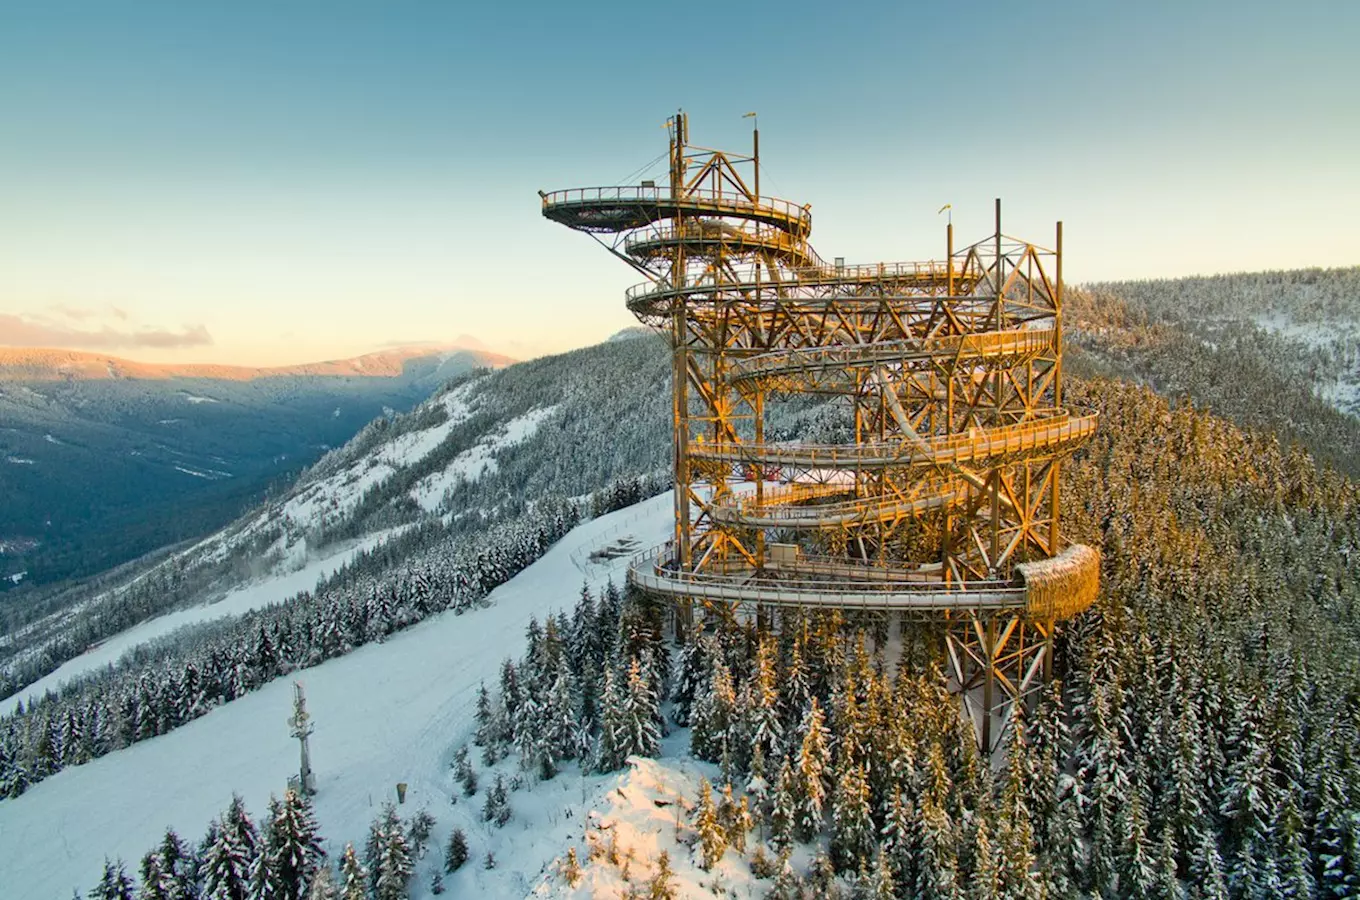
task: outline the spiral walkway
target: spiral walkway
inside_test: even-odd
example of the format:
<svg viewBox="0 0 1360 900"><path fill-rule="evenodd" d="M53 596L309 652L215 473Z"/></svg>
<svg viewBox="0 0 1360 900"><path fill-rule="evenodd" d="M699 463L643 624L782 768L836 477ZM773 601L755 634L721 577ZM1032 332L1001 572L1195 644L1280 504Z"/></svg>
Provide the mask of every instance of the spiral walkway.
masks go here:
<svg viewBox="0 0 1360 900"><path fill-rule="evenodd" d="M827 262L810 246L811 208L759 194L736 169L750 158L688 147L685 118L673 118L669 183L541 192L543 216L575 230L614 237L612 250L651 277L625 294L628 308L644 322L670 330L675 358L676 540L636 560L629 580L658 595L712 602L943 612L954 610L1015 610L1037 617L1073 614L1094 600L1100 559L1092 548L1068 545L1058 533L1057 481L1060 462L1092 437L1098 417L1062 405L1060 270L1050 279L1044 263L1059 254L1004 236L999 229L988 239L955 251L950 227L946 260L852 266ZM765 404L813 394L853 408L855 440L842 443L765 440Z"/></svg>

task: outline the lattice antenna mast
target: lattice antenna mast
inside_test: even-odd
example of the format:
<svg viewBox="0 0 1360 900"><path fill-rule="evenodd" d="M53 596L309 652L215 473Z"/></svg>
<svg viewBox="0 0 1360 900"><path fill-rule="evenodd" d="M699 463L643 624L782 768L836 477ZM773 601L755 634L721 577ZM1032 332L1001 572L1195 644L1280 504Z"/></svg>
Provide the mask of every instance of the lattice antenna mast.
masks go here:
<svg viewBox="0 0 1360 900"><path fill-rule="evenodd" d="M300 741L300 762L299 787L302 792L309 795L316 794L315 777L310 764L309 738L315 729L307 710L304 690L301 682L295 682L293 714L288 721L292 736Z"/></svg>

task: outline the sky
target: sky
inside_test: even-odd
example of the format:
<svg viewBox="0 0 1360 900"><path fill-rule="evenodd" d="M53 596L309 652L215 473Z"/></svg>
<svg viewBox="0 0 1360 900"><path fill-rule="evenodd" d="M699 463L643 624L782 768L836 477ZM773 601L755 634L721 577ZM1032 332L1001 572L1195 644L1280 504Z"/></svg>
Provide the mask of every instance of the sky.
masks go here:
<svg viewBox="0 0 1360 900"><path fill-rule="evenodd" d="M942 258L944 203L964 244L991 232L992 197L1003 198L1004 231L1046 245L1062 219L1069 282L1360 264L1360 4L1351 0L1001 3L747 3L703 6L629 3L234 0L230 3L0 0L0 344L62 346L146 360L270 365L344 357L397 345L474 336L487 347L521 358L592 344L633 323L622 296L638 275L587 238L542 219L537 190L617 183L666 152L665 118L683 107L694 143L742 151L750 143L750 110L759 114L764 192L812 205L816 249L855 262Z"/></svg>

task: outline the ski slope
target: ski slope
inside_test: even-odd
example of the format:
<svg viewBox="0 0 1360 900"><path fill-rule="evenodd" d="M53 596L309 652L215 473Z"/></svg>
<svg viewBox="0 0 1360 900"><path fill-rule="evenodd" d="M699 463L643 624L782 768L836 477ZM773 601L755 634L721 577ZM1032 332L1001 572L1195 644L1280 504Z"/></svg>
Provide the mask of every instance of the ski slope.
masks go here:
<svg viewBox="0 0 1360 900"><path fill-rule="evenodd" d="M622 582L628 559L589 561L592 550L629 537L646 547L664 541L672 527L672 496L668 493L579 525L531 566L489 595L487 607L433 617L386 640L299 673L316 727L311 746L318 787L316 811L331 854L338 855L347 840L361 847L369 824L400 781L409 785L403 818L424 806L438 819L430 851L412 884L412 897L429 896L429 875L453 826L466 829L474 855L467 868L446 880L451 896L525 896L572 835L581 833L581 812L621 777L566 775L511 796L516 818L502 831L480 822L481 797L459 800L448 766L452 750L470 739L478 683L495 684L503 658L520 656L528 619L574 606L582 580ZM132 872L141 855L156 844L168 825L195 843L237 791L257 818L271 793L280 794L298 765L298 748L286 724L292 707L292 679L284 678L173 731L47 778L17 799L0 802L0 898L67 900L73 888L86 892L98 878L105 855L124 858ZM486 871L479 862L490 847L502 864Z"/></svg>
<svg viewBox="0 0 1360 900"><path fill-rule="evenodd" d="M49 690L54 691L73 678L116 662L130 650L172 633L181 628L231 616L237 616L254 609L288 600L302 591L314 589L318 581L333 574L357 555L371 549L404 529L399 527L374 533L349 544L341 551L308 563L295 571L273 574L230 591L220 599L157 617L118 634L83 654L68 661L12 698L11 711L20 701L41 696Z"/></svg>

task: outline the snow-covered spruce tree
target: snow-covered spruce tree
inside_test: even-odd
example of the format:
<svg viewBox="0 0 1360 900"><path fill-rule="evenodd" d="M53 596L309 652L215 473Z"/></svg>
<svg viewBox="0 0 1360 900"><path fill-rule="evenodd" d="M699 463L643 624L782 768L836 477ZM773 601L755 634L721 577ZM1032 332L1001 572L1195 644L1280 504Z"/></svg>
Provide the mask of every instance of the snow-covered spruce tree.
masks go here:
<svg viewBox="0 0 1360 900"><path fill-rule="evenodd" d="M159 891L164 900L192 900L196 893L195 872L198 864L191 852L173 829L168 829L157 851L157 865L160 875Z"/></svg>
<svg viewBox="0 0 1360 900"><path fill-rule="evenodd" d="M321 836L309 798L304 794L287 789L281 802L276 802L271 798L270 811L271 817L262 855L270 872L271 900L301 900L305 897L314 875L325 859Z"/></svg>
<svg viewBox="0 0 1360 900"><path fill-rule="evenodd" d="M727 847L727 836L720 822L712 795L712 788L707 779L702 779L699 796L694 816L694 827L698 836L698 862L701 868L707 871L712 869L722 857Z"/></svg>
<svg viewBox="0 0 1360 900"><path fill-rule="evenodd" d="M729 753L737 715L737 700L730 670L720 654L709 654L709 670L707 683L695 698L691 714L691 750L696 757L709 761L719 762Z"/></svg>
<svg viewBox="0 0 1360 900"><path fill-rule="evenodd" d="M1260 729L1262 717L1260 701L1254 697L1238 706L1229 740L1230 758L1221 813L1225 821L1224 846L1228 864L1227 873L1229 888L1234 894L1251 898L1279 895L1279 885L1274 863L1274 849L1269 826L1275 815L1275 799L1269 766L1269 750Z"/></svg>
<svg viewBox="0 0 1360 900"><path fill-rule="evenodd" d="M972 865L971 875L966 879L968 900L999 900L1003 897L1000 871L999 852L992 840L988 816L978 814L973 829L973 844L971 849Z"/></svg>
<svg viewBox="0 0 1360 900"><path fill-rule="evenodd" d="M1148 824L1141 790L1134 787L1130 792L1129 800L1120 811L1116 821L1116 834L1119 841L1116 866L1120 895L1135 900L1148 900L1153 894L1156 872L1148 834Z"/></svg>
<svg viewBox="0 0 1360 900"><path fill-rule="evenodd" d="M100 882L86 895L91 900L134 900L134 884L127 874L122 860L112 861L105 858L103 873Z"/></svg>
<svg viewBox="0 0 1360 900"><path fill-rule="evenodd" d="M830 757L822 711L816 699L812 697L807 711L798 730L801 740L795 764L794 795L796 810L795 832L800 840L806 841L821 830L826 796L826 778Z"/></svg>
<svg viewBox="0 0 1360 900"><path fill-rule="evenodd" d="M202 854L201 870L203 881L202 900L246 900L249 892L250 877L256 866L260 853L258 834L239 796L234 796L229 809L209 833L210 845L205 841L206 848Z"/></svg>
<svg viewBox="0 0 1360 900"><path fill-rule="evenodd" d="M486 748L493 746L498 739L498 728L495 721L495 715L489 691L483 681L479 686L475 717L476 727L473 740L474 744Z"/></svg>
<svg viewBox="0 0 1360 900"><path fill-rule="evenodd" d="M913 809L904 792L900 790L895 793L879 834L879 857L891 870L894 884L914 884L916 876L915 858L917 829L913 825Z"/></svg>
<svg viewBox="0 0 1360 900"><path fill-rule="evenodd" d="M622 680L615 667L611 666L605 670L600 713L600 728L595 755L595 769L600 772L611 772L622 768L627 757L628 740L624 715L624 708L627 691L626 675Z"/></svg>
<svg viewBox="0 0 1360 900"><path fill-rule="evenodd" d="M660 717L658 696L652 679L647 673L646 658L649 654L645 650L643 658L634 658L628 668L622 720L623 745L622 749L625 760L630 755L653 757L658 754L660 737L659 725Z"/></svg>
<svg viewBox="0 0 1360 900"><path fill-rule="evenodd" d="M367 890L368 872L360 861L352 843L347 843L341 859L340 873L341 871L340 900L367 900L368 895Z"/></svg>
<svg viewBox="0 0 1360 900"><path fill-rule="evenodd" d="M676 900L678 895L674 880L674 873L671 866L669 853L663 849L657 858L657 869L652 878L645 883L645 892L641 895L647 900Z"/></svg>
<svg viewBox="0 0 1360 900"><path fill-rule="evenodd" d="M563 667L554 680L550 689L543 716L545 754L553 761L575 758L577 754L576 739L577 713L580 703L575 677L569 668Z"/></svg>
<svg viewBox="0 0 1360 900"><path fill-rule="evenodd" d="M454 828L450 835L445 854L445 871L451 874L458 871L466 862L469 856L469 850L465 833L461 828Z"/></svg>
<svg viewBox="0 0 1360 900"><path fill-rule="evenodd" d="M767 822L768 835L767 840L771 847L781 852L793 842L797 820L797 811L795 795L795 775L791 764L786 757L781 763L770 805Z"/></svg>
<svg viewBox="0 0 1360 900"><path fill-rule="evenodd" d="M746 695L744 703L740 704L742 721L740 730L745 738L743 745L749 759L769 760L783 744L783 727L779 710L779 693L776 660L777 648L774 640L766 634L759 638L755 656L753 677L742 687Z"/></svg>
<svg viewBox="0 0 1360 900"><path fill-rule="evenodd" d="M407 837L408 843L412 857L417 860L423 858L428 846L429 839L436 820L426 809L420 809L411 819L408 826Z"/></svg>
<svg viewBox="0 0 1360 900"><path fill-rule="evenodd" d="M148 851L143 857L139 866L140 886L136 896L138 900L165 900L162 884L159 857L156 851Z"/></svg>
<svg viewBox="0 0 1360 900"><path fill-rule="evenodd" d="M857 871L871 862L876 844L876 835L870 808L869 790L863 769L860 764L852 762L843 766L833 797L832 812L831 857L839 871Z"/></svg>
<svg viewBox="0 0 1360 900"><path fill-rule="evenodd" d="M1039 900L1039 880L1035 872L1034 836L1030 808L1032 785L1038 780L1034 755L1028 740L1028 728L1022 707L1017 706L1013 714L1004 773L997 811L997 844L1001 897L1005 900Z"/></svg>
<svg viewBox="0 0 1360 900"><path fill-rule="evenodd" d="M324 865L314 874L305 900L340 900L339 887L336 882L334 873L329 865Z"/></svg>
<svg viewBox="0 0 1360 900"><path fill-rule="evenodd" d="M381 815L372 823L366 852L369 881L374 900L404 900L414 866L404 828L393 804L389 802L384 805Z"/></svg>
<svg viewBox="0 0 1360 900"><path fill-rule="evenodd" d="M709 667L706 638L703 633L701 624L696 623L691 625L688 632L682 635L683 642L679 654L676 673L671 695L672 706L671 711L672 720L679 726L689 726L695 699L703 690L708 679Z"/></svg>
<svg viewBox="0 0 1360 900"><path fill-rule="evenodd" d="M497 827L502 827L507 824L512 816L512 811L508 797L508 791L502 775L498 773L493 783L488 789L482 811L483 821L496 823Z"/></svg>
<svg viewBox="0 0 1360 900"><path fill-rule="evenodd" d="M461 787L464 797L471 797L476 794L478 785L477 777L470 760L467 747L463 746L455 753L454 766L455 777Z"/></svg>
<svg viewBox="0 0 1360 900"><path fill-rule="evenodd" d="M1085 725L1088 736L1079 754L1084 792L1089 804L1086 811L1085 831L1090 849L1089 886L1106 895L1111 895L1115 892L1120 846L1117 825L1121 813L1129 799L1130 787L1122 759L1123 746L1111 717L1107 690L1097 683L1089 695L1090 702L1085 712Z"/></svg>

